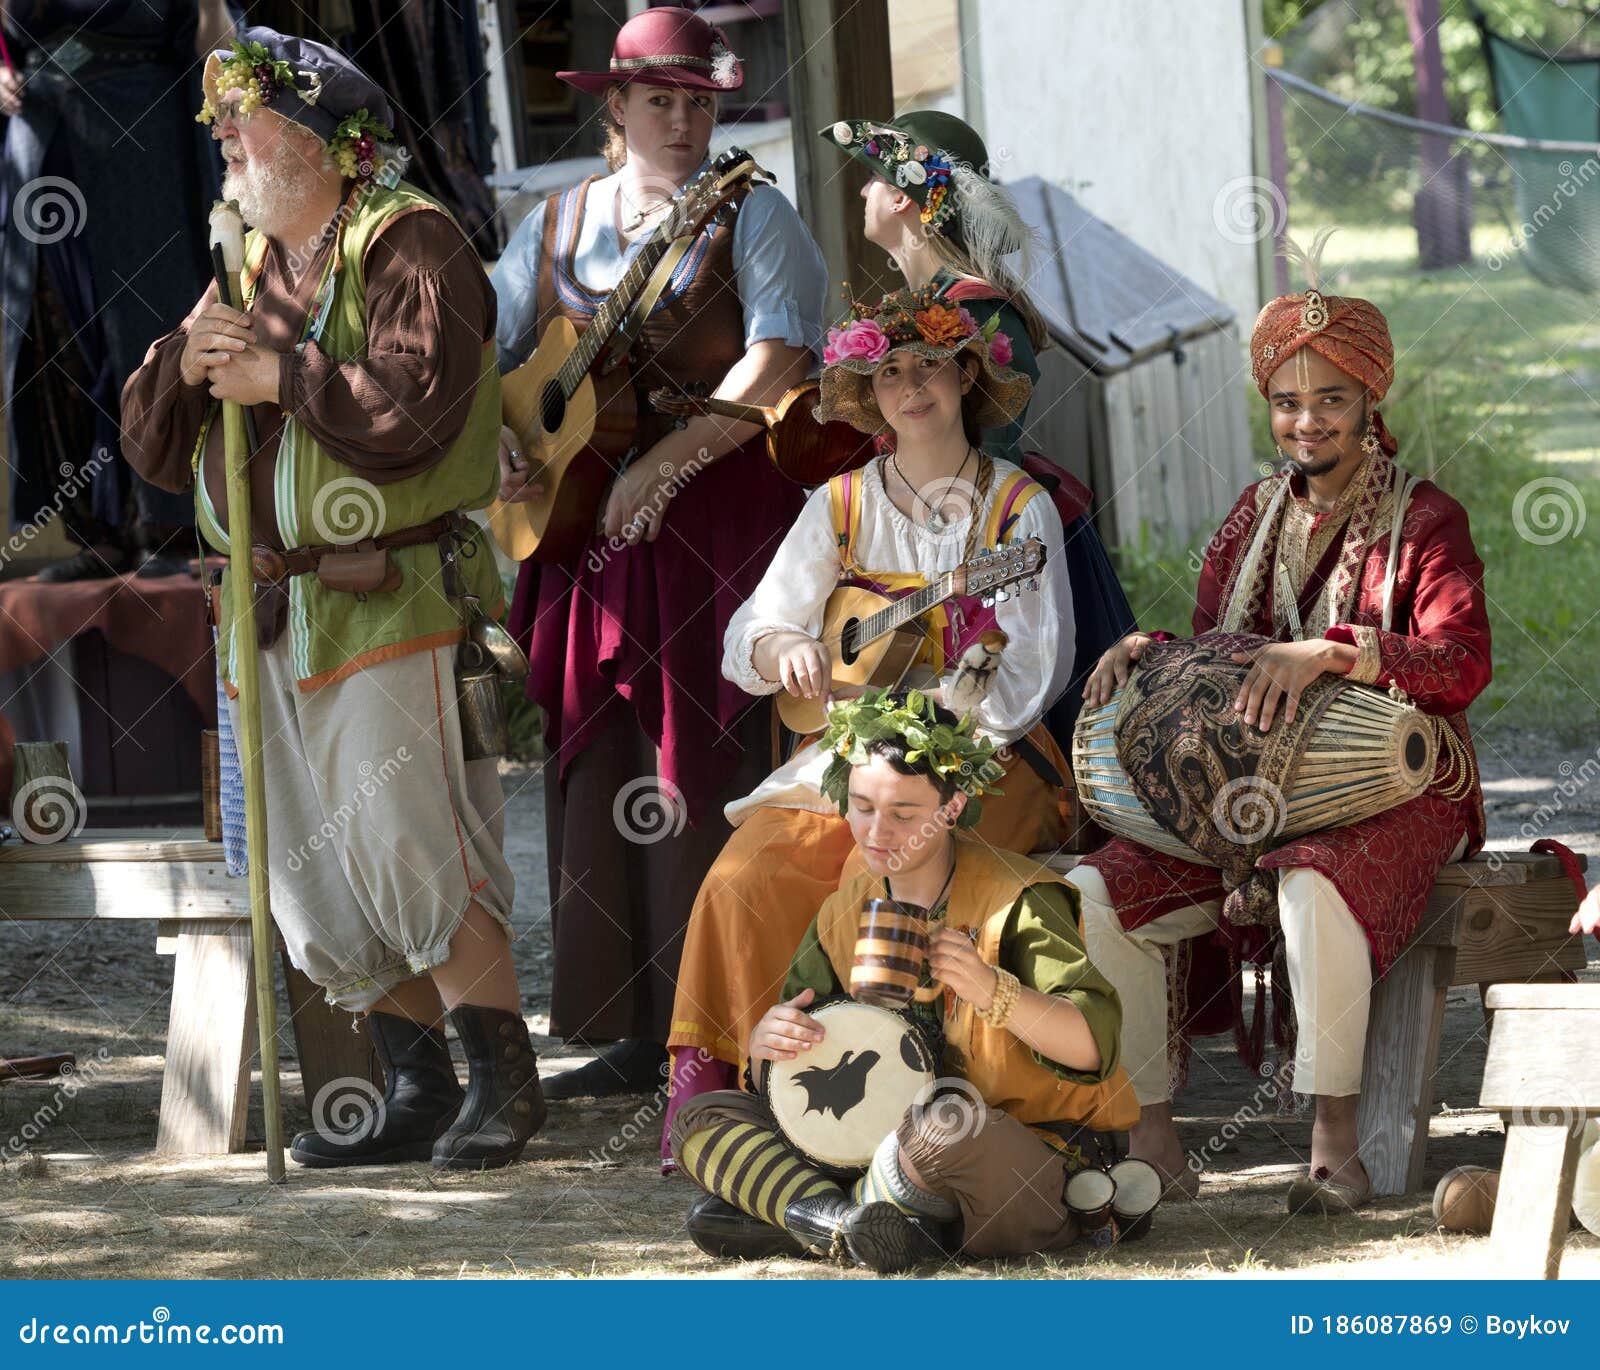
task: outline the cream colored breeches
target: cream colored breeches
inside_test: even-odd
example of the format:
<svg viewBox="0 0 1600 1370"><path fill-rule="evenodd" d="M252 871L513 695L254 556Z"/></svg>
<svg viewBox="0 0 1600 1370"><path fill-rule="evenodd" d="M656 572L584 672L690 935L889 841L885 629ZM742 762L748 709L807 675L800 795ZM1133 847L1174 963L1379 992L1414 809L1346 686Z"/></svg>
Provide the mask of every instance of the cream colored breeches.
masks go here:
<svg viewBox="0 0 1600 1370"><path fill-rule="evenodd" d="M1372 981L1369 940L1331 880L1309 867L1279 871L1279 910L1298 1028L1292 1088L1300 1094L1343 1096L1359 1093ZM1081 892L1085 941L1091 959L1118 991L1123 1009L1122 1057L1141 1105L1170 1099L1168 993L1163 947L1214 931L1220 916L1220 900L1174 910L1137 929L1125 931L1113 908L1105 882L1097 870L1080 864L1067 877Z"/></svg>

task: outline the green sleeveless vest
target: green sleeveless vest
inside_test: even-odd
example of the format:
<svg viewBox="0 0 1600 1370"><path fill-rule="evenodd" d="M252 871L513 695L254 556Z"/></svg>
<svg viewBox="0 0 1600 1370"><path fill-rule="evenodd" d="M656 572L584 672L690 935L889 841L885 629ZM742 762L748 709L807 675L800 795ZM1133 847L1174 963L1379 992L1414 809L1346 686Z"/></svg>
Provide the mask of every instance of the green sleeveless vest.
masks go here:
<svg viewBox="0 0 1600 1370"><path fill-rule="evenodd" d="M501 398L494 340L485 341L476 393L464 427L442 460L421 474L377 486L330 455L287 413L277 456L275 496L278 524L287 546L352 543L429 521L449 512L483 508L497 492ZM289 578L288 632L295 673L302 691L339 679L375 662L463 639L464 627L460 608L444 593L438 547L430 543L389 551L404 576L397 590L357 595L325 588L314 574ZM391 189L374 183L349 206L317 297L312 329L323 351L337 360L358 360L366 354L364 253L380 229L401 213L429 210L449 214L438 201L402 181ZM479 528L457 559L464 591L478 596L486 613L503 612L503 592L493 552ZM212 546L226 553L230 546L197 468L207 435L203 427L194 455L197 516L201 531ZM254 229L245 239L244 294L247 308L252 301L268 242ZM225 572L218 651L223 679L231 683L234 642Z"/></svg>

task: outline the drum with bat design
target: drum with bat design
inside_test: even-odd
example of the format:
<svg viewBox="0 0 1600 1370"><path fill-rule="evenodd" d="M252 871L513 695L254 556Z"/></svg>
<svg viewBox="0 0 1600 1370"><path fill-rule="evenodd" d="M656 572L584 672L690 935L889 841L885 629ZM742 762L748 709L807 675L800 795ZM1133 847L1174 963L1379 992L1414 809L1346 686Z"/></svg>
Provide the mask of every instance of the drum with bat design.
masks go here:
<svg viewBox="0 0 1600 1370"><path fill-rule="evenodd" d="M864 1170L882 1139L896 1128L907 1110L937 1077L939 1063L928 1033L905 1014L839 997L807 1010L824 1029L824 1039L791 1060L768 1063L761 1091L781 1131L793 1147L815 1164L834 1171Z"/></svg>

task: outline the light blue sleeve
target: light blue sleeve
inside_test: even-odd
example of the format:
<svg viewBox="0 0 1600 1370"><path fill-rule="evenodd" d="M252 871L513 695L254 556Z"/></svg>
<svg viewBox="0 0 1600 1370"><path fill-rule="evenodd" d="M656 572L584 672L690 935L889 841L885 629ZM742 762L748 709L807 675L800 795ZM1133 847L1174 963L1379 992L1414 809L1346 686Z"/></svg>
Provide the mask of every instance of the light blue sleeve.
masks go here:
<svg viewBox="0 0 1600 1370"><path fill-rule="evenodd" d="M522 364L534 351L537 341L537 286L546 213L550 202L546 200L525 217L513 234L491 275L491 282L497 298L496 338L499 370L503 374Z"/></svg>
<svg viewBox="0 0 1600 1370"><path fill-rule="evenodd" d="M826 321L828 277L823 255L793 205L775 187L760 185L749 192L734 221L733 264L744 317L746 347L767 339L780 340L792 347L819 351Z"/></svg>

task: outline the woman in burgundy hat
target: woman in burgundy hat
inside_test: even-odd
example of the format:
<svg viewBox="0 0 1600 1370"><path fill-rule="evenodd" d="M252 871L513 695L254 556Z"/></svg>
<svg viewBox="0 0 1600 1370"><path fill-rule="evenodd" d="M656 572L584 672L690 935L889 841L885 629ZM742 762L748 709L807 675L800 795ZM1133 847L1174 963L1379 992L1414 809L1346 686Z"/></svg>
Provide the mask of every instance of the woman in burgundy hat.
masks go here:
<svg viewBox="0 0 1600 1370"><path fill-rule="evenodd" d="M647 1090L660 1086L683 931L699 884L730 831L721 807L765 776L771 745L768 709L719 674L720 643L732 612L751 593L802 503L802 492L772 469L755 426L703 416L676 430L639 395L638 455L610 488L599 530L574 566L522 565L511 624L533 659L528 695L543 707L551 758L545 794L555 956L550 1032L585 1046L611 1044L593 1063L547 1083L550 1100ZM583 332L675 195L705 164L721 93L740 89L744 73L720 31L681 7L657 7L629 21L617 34L609 71L557 73L562 80L602 99L610 171L546 201L520 225L494 273L501 371L510 371L532 355L544 322L559 312ZM769 186L742 195L732 224L715 228L648 321L634 355L681 385L703 384L719 397L771 404L809 372L825 319L828 277L820 252L790 202ZM527 491L528 463L507 429L501 442L502 499Z"/></svg>

